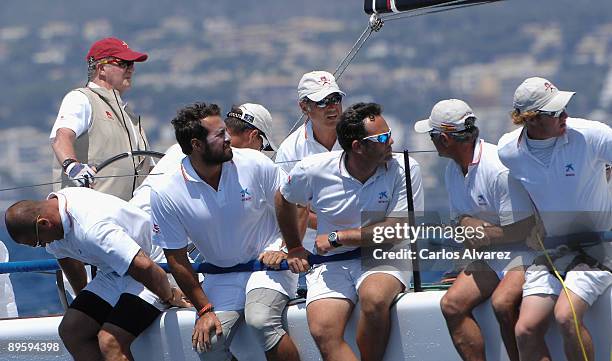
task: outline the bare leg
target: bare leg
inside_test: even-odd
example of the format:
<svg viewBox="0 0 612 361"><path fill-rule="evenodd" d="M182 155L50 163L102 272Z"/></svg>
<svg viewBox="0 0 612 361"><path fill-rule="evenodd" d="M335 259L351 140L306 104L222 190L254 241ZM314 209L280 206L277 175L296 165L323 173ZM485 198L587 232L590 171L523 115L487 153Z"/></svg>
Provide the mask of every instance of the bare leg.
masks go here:
<svg viewBox="0 0 612 361"><path fill-rule="evenodd" d="M99 345L105 361L124 361L128 360L132 361L134 359L131 353L130 347L135 338L132 334L113 324L105 323L99 333L98 336Z"/></svg>
<svg viewBox="0 0 612 361"><path fill-rule="evenodd" d="M280 361L284 360L291 361L299 361L300 359L299 354L297 348L291 338L289 334L285 334L280 340L275 347L266 352L266 357L267 361Z"/></svg>
<svg viewBox="0 0 612 361"><path fill-rule="evenodd" d="M490 297L499 282L496 274L484 263L472 263L465 271L461 272L451 287L440 301L441 309L446 321L454 346L463 360L476 361L485 361L485 349L483 337L481 331L472 314L473 309Z"/></svg>
<svg viewBox="0 0 612 361"><path fill-rule="evenodd" d="M513 361L519 361L519 352L516 344L515 327L519 317L519 312L522 299L522 287L525 281L524 275L524 271L521 267L520 269L514 269L506 273L504 277L494 292L491 298L494 311L500 327L500 332L510 360Z"/></svg>
<svg viewBox="0 0 612 361"><path fill-rule="evenodd" d="M344 331L353 308L352 302L346 299L328 298L314 301L309 304L307 308L307 316L310 331L324 360L327 361L357 361L357 358L344 339Z"/></svg>
<svg viewBox="0 0 612 361"><path fill-rule="evenodd" d="M98 345L97 334L101 327L99 323L85 313L75 309L68 308L59 326L58 331L63 342L69 352L75 361L96 360L102 360L102 355Z"/></svg>
<svg viewBox="0 0 612 361"><path fill-rule="evenodd" d="M559 326L563 338L565 355L569 361L584 361L584 359L575 326L574 319L567 296L562 292L555 307L554 312L556 321ZM588 303L571 291L568 290L573 305L575 310L581 334L582 339L586 352L588 360L595 360L594 349L591 336L589 332L586 328L583 322L583 317L589 307Z"/></svg>
<svg viewBox="0 0 612 361"><path fill-rule="evenodd" d="M358 289L360 306L360 315L357 328L357 342L360 352L362 361L382 360L385 352L388 340L390 328L389 310L392 302L396 295L400 293L404 287L402 283L392 275L381 273L376 273L370 275L365 278Z"/></svg>
<svg viewBox="0 0 612 361"><path fill-rule="evenodd" d="M532 295L523 298L519 316L515 329L517 344L521 361L550 361L551 359L549 351L546 345L544 337L549 326L550 320L556 300L556 296L550 295Z"/></svg>

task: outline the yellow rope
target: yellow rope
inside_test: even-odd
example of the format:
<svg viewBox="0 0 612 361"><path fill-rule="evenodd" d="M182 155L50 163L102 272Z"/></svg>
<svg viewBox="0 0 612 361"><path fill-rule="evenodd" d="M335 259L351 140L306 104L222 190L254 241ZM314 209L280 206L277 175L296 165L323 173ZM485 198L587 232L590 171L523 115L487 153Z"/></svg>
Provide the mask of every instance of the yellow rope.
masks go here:
<svg viewBox="0 0 612 361"><path fill-rule="evenodd" d="M572 314L573 314L574 326L576 330L583 357L585 361L589 361L584 344L582 338L580 326L578 322L578 318L571 300L569 292L562 277L560 275L555 267L553 262L545 248L540 235L539 232L536 232L536 238L541 246L545 256L548 262L549 262L554 273L561 283L565 294L568 300ZM610 361L612 361L612 352L611 357Z"/></svg>

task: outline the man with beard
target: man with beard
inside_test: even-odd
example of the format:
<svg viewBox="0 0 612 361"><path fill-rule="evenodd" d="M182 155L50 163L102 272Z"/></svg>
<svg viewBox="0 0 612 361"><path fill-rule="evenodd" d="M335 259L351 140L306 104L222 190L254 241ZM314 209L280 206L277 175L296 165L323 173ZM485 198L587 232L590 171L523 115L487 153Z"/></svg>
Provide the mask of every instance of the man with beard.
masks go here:
<svg viewBox="0 0 612 361"><path fill-rule="evenodd" d="M525 80L515 91L513 103L512 122L522 127L502 136L498 144L499 159L509 170L511 175L521 182L527 191L541 220L547 236L562 236L576 233L609 231L612 227L612 196L606 180L605 165L612 163L612 129L606 124L568 116L566 107L575 92L559 91L550 80L534 76ZM544 337L548 328L550 318L553 314L563 337L565 354L568 360L595 359L592 339L583 322L585 314L595 301L612 283L612 250L608 241L594 246L570 251L560 250L555 252L549 251L559 272L565 275L566 293L562 291L562 283L553 275L550 264L542 256L526 271L522 305L516 328L516 335L521 360L550 360L550 355Z"/></svg>
<svg viewBox="0 0 612 361"><path fill-rule="evenodd" d="M324 360L358 360L344 339L345 327L358 299L361 307L357 329L357 341L361 360L381 360L384 356L390 329L390 307L395 296L409 287L410 272L389 265L385 270L362 268L361 259L355 259L324 263L310 268L307 258L309 254L302 245L299 235L296 204L305 205L309 203L317 214L318 219L315 249L320 254L341 254L355 249L372 241L372 230L384 222L395 223L394 217L404 217L408 211L403 157L392 155L391 130L382 116L380 105L373 103L357 103L343 113L337 127L338 139L344 151L327 152L307 157L298 163L284 181L276 198L277 218L289 250L288 257L289 266L293 272L307 272L307 315L309 328ZM415 212L423 211L424 205L419 164L410 158L411 175ZM362 216L373 215L364 222Z"/></svg>
<svg viewBox="0 0 612 361"><path fill-rule="evenodd" d="M221 267L230 267L258 258L267 264L277 265L287 256L281 249L282 241L274 213L274 194L279 187L283 172L266 156L252 149L231 149L229 135L216 104L195 103L180 110L172 121L178 143L186 156L181 162L180 169L166 177L163 183L151 190L151 208L153 220L153 242L163 248L174 278L196 307L197 315L192 338L193 346L204 360L230 360L229 346L236 328L244 321L255 328L259 343L265 351L268 360L298 360L299 356L296 348L282 324L282 313L289 299L295 292L297 277L289 271L213 274L206 275L204 283L200 287L186 255L187 240L191 240L209 263Z"/></svg>
<svg viewBox="0 0 612 361"><path fill-rule="evenodd" d="M288 174L298 162L309 155L328 152L342 149L337 139L336 126L342 112L342 100L345 94L338 86L333 75L325 71L312 71L303 75L298 85L298 103L301 111L307 118L304 124L286 138L281 144L276 155L275 162ZM312 249L316 235L317 220L316 215L305 206L298 208L298 216L301 220L301 231L305 232L304 245L308 249Z"/></svg>

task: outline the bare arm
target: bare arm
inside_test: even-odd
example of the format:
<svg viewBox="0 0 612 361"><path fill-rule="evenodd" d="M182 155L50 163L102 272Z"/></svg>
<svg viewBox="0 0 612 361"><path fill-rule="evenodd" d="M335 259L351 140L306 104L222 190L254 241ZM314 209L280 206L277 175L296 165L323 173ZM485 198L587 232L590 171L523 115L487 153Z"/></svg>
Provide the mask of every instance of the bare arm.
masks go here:
<svg viewBox="0 0 612 361"><path fill-rule="evenodd" d="M460 225L466 227L482 227L485 236L482 241L476 240L475 246L496 245L512 244L513 243L525 241L536 224L535 217L531 216L511 224L504 226L492 225L475 217L465 216L460 219Z"/></svg>
<svg viewBox="0 0 612 361"><path fill-rule="evenodd" d="M198 310L202 308L210 302L202 289L194 272L187 256L187 247L179 249L164 249L164 253L167 259L171 272L180 288Z"/></svg>
<svg viewBox="0 0 612 361"><path fill-rule="evenodd" d="M309 269L308 257L309 253L302 246L301 240L303 235L300 231L298 223L298 210L296 205L287 201L281 193L277 191L275 198L276 215L281 233L289 251L287 257L287 261L290 269L295 273L304 272Z"/></svg>
<svg viewBox="0 0 612 361"><path fill-rule="evenodd" d="M87 284L87 276L84 264L80 261L70 258L63 258L57 260L62 270L66 276L75 293L78 294Z"/></svg>
<svg viewBox="0 0 612 361"><path fill-rule="evenodd" d="M74 149L74 143L76 139L76 135L74 131L68 128L59 128L56 133L55 137L52 144L52 148L59 163L61 164L64 160L69 158L78 160Z"/></svg>
<svg viewBox="0 0 612 361"><path fill-rule="evenodd" d="M170 300L173 296L172 291L164 270L155 263L140 250L131 262L127 272L130 276L145 286L163 300Z"/></svg>

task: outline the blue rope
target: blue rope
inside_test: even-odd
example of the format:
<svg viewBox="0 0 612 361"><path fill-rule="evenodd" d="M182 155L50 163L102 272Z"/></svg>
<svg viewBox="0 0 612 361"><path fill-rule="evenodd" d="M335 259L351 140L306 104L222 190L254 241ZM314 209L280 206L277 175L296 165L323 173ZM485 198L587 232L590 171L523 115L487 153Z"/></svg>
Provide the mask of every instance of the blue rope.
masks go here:
<svg viewBox="0 0 612 361"><path fill-rule="evenodd" d="M56 271L60 269L59 265L55 259L44 259L46 260L28 261L23 261L0 263L0 274L26 272ZM194 272L213 274L220 274L234 272L250 272L266 270L276 270L267 267L258 260L253 260L246 263L237 265L230 267L221 267L208 263L192 264ZM310 265L319 264L332 261L339 261L360 258L360 249L356 249L351 251L339 254L329 256L309 255L309 261ZM283 260L280 265L279 271L285 270L289 269L286 260ZM169 266L165 263L158 264L169 273Z"/></svg>

